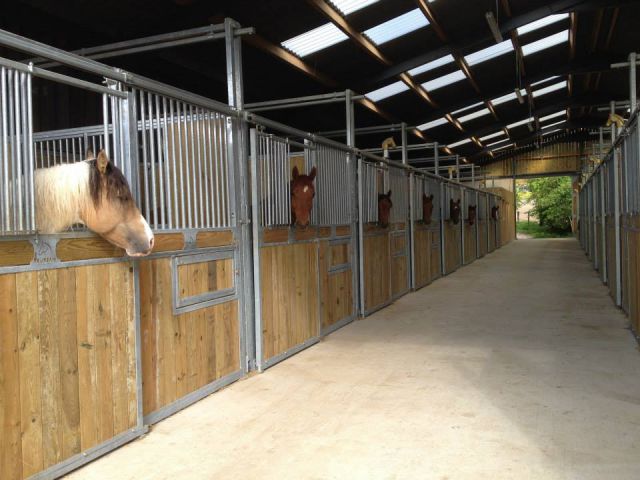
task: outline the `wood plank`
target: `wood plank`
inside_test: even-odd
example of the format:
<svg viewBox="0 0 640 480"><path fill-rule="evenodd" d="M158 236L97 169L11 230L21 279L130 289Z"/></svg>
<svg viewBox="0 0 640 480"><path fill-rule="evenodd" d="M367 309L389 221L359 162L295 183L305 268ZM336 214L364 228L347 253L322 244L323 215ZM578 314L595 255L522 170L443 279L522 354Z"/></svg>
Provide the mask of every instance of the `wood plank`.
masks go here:
<svg viewBox="0 0 640 480"><path fill-rule="evenodd" d="M59 239L56 249L56 254L59 260L63 261L69 261L104 258L116 258L125 256L125 251L111 244L102 238L97 236L92 237L72 238Z"/></svg>
<svg viewBox="0 0 640 480"><path fill-rule="evenodd" d="M318 228L318 237L321 238L327 238L331 236L331 228L329 227L322 227Z"/></svg>
<svg viewBox="0 0 640 480"><path fill-rule="evenodd" d="M169 234L159 234L155 235L154 245L153 252L161 252L183 250L185 245L184 238L183 234L179 233L171 233Z"/></svg>
<svg viewBox="0 0 640 480"><path fill-rule="evenodd" d="M349 252L349 244L339 244L337 245L332 245L330 248L330 254L331 266L341 265L350 263Z"/></svg>
<svg viewBox="0 0 640 480"><path fill-rule="evenodd" d="M61 383L62 455L64 459L81 452L80 437L80 400L78 370L77 331L76 310L76 269L70 268L58 269L58 317L60 333L60 367Z"/></svg>
<svg viewBox="0 0 640 480"><path fill-rule="evenodd" d="M127 340L128 332L129 314L127 310L127 298L134 293L128 290L126 279L129 274L129 264L124 263L109 265L108 292L110 319L111 371L113 398L113 431L115 435L127 430L129 426L129 404L128 377L129 373L128 364L128 344Z"/></svg>
<svg viewBox="0 0 640 480"><path fill-rule="evenodd" d="M38 306L38 302L33 300L38 298L38 284L36 272L25 272L16 275L16 309L19 320L18 341L19 346L21 423L22 427L22 474L25 478L35 474L43 469L42 418L40 359L40 324ZM9 305L1 293L7 289L2 285L2 278L7 276L0 276L0 313L4 305ZM5 318L5 313L1 312L0 317ZM75 340L75 331L73 336Z"/></svg>
<svg viewBox="0 0 640 480"><path fill-rule="evenodd" d="M390 264L391 264L389 234L365 237L364 246L364 265L365 287L365 309L370 310L390 301L391 297Z"/></svg>
<svg viewBox="0 0 640 480"><path fill-rule="evenodd" d="M352 270L345 271L330 275L327 280L328 285L327 292L327 297L324 303L325 308L323 311L323 327L327 328L343 319L352 315L353 311L352 280Z"/></svg>
<svg viewBox="0 0 640 480"><path fill-rule="evenodd" d="M230 301L213 307L216 317L216 327L215 331L216 339L216 378L221 378L240 369L239 332L238 305L238 301Z"/></svg>
<svg viewBox="0 0 640 480"><path fill-rule="evenodd" d="M135 292L134 275L133 265L131 263L123 264L124 272L124 290L129 293L124 299L127 323L127 366L128 372L127 376L128 424L128 428L133 428L137 426L138 418L138 402L137 379L138 375L136 358L137 360L136 345L137 341L136 332L136 328L135 309L136 301L134 297Z"/></svg>
<svg viewBox="0 0 640 480"><path fill-rule="evenodd" d="M60 360L60 330L58 314L59 307L58 302L59 297L58 272L54 270L44 270L38 272L38 291L40 330L40 357L42 388L42 410L44 461L44 469L58 463L63 460L62 445L62 420Z"/></svg>
<svg viewBox="0 0 640 480"><path fill-rule="evenodd" d="M294 228L294 237L296 241L304 240L308 240L312 239L317 238L318 234L318 229L313 227L308 227L304 229L298 228Z"/></svg>
<svg viewBox="0 0 640 480"><path fill-rule="evenodd" d="M289 237L289 228L273 228L263 230L262 237L263 243L278 243L287 242Z"/></svg>
<svg viewBox="0 0 640 480"><path fill-rule="evenodd" d="M81 449L86 450L98 444L98 436L96 412L97 407L96 388L95 341L95 316L90 309L93 304L93 291L89 283L92 277L89 273L90 267L78 267L76 271L76 307L78 354L78 369L80 404L80 423Z"/></svg>
<svg viewBox="0 0 640 480"><path fill-rule="evenodd" d="M229 230L229 231L201 232L198 233L196 237L196 246L200 248L222 246L228 245L232 245L234 241L233 231Z"/></svg>
<svg viewBox="0 0 640 480"><path fill-rule="evenodd" d="M0 275L0 319L2 319L2 333L0 337L0 424L2 428L0 434L0 478L10 480L18 480L23 478L22 458L21 422L20 372L19 368L18 323L18 316L16 310L16 277L13 273L5 275Z"/></svg>
<svg viewBox="0 0 640 480"><path fill-rule="evenodd" d="M34 250L32 244L27 241L4 241L0 243L0 267L26 265L30 264L34 257Z"/></svg>
<svg viewBox="0 0 640 480"><path fill-rule="evenodd" d="M347 236L351 235L351 226L347 225L345 226L337 226L335 230L336 230L336 236Z"/></svg>
<svg viewBox="0 0 640 480"><path fill-rule="evenodd" d="M96 409L98 442L104 442L114 436L113 401L113 374L111 362L112 355L111 324L112 315L109 294L110 271L107 265L94 265L89 268L90 284L89 314L95 318L95 348L94 346L96 373L95 379L97 404Z"/></svg>
<svg viewBox="0 0 640 480"><path fill-rule="evenodd" d="M158 391L159 387L158 376L158 349L159 343L157 323L158 298L155 294L155 277L153 273L154 260L140 261L139 279L140 289L140 312L142 339L142 372L143 394L143 410L144 416L158 409Z"/></svg>

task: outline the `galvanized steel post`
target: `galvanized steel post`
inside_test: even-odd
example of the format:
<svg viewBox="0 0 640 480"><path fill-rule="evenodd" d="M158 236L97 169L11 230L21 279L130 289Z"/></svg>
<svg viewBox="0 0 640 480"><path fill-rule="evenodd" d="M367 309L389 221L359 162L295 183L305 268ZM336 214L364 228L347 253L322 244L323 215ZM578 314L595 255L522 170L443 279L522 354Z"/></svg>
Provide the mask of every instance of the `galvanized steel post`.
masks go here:
<svg viewBox="0 0 640 480"><path fill-rule="evenodd" d="M614 189L614 221L615 255L615 271L616 287L615 298L617 307L622 305L622 287L621 283L622 279L621 270L621 252L620 217L620 160L615 148L616 132L616 128L615 123L611 123L611 137L613 161ZM610 113L615 115L615 101L610 102Z"/></svg>

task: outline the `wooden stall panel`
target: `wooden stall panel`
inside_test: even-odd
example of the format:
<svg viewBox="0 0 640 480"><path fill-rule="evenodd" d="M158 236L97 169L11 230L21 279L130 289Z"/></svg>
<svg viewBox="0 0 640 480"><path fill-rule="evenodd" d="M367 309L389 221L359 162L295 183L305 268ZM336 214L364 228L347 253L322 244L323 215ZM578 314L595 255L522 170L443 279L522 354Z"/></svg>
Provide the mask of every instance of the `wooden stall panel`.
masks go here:
<svg viewBox="0 0 640 480"><path fill-rule="evenodd" d="M478 222L479 246L479 256L481 257L485 256L488 252L487 231L487 223L485 220L481 220Z"/></svg>
<svg viewBox="0 0 640 480"><path fill-rule="evenodd" d="M3 427L0 437L0 478L10 480L28 477L137 426L137 406L135 352L135 327L133 293L133 278L129 262L4 275L0 276L0 416Z"/></svg>
<svg viewBox="0 0 640 480"><path fill-rule="evenodd" d="M606 230L607 256L607 261L608 283L607 283L611 297L615 300L616 296L617 280L616 270L615 249L615 228L613 216L607 216L606 220L607 232Z"/></svg>
<svg viewBox="0 0 640 480"><path fill-rule="evenodd" d="M467 264L472 263L477 257L476 229L475 226L471 226L465 223L464 242L464 263Z"/></svg>
<svg viewBox="0 0 640 480"><path fill-rule="evenodd" d="M496 223L494 220L490 219L488 223L489 235L488 248L488 252L493 252L496 248Z"/></svg>
<svg viewBox="0 0 640 480"><path fill-rule="evenodd" d="M445 271L449 274L461 266L461 254L460 250L461 240L461 236L460 225L456 225L450 222L446 222L444 227L445 231L444 240L445 238Z"/></svg>
<svg viewBox="0 0 640 480"><path fill-rule="evenodd" d="M350 264L351 259L349 254L350 244L345 244L330 245L328 241L320 241L319 246L319 257L321 272L321 293L320 298L322 325L322 329L326 329L340 321L353 315L353 288L352 279L353 271L351 266L345 271L329 272L330 268Z"/></svg>
<svg viewBox="0 0 640 480"><path fill-rule="evenodd" d="M433 281L441 276L441 260L440 237L440 231L430 231L431 243L431 280Z"/></svg>
<svg viewBox="0 0 640 480"><path fill-rule="evenodd" d="M640 331L640 243L640 234L638 230L640 226L640 216L633 216L630 222L633 230L630 232L629 251L629 270L630 274L629 279L630 303L630 322L637 336Z"/></svg>
<svg viewBox="0 0 640 480"><path fill-rule="evenodd" d="M387 234L364 237L364 273L365 309L369 311L375 308L383 305L391 301L390 268L391 270L390 247L389 237Z"/></svg>
<svg viewBox="0 0 640 480"><path fill-rule="evenodd" d="M234 262L232 258L212 260L202 262L178 265L178 294L181 299L232 288L234 287Z"/></svg>
<svg viewBox="0 0 640 480"><path fill-rule="evenodd" d="M414 249L415 257L414 261L415 273L415 280L417 288L427 285L432 279L432 266L431 268L432 256L431 254L432 246L431 232L426 229L420 229L416 227L415 231L415 245Z"/></svg>
<svg viewBox="0 0 640 480"><path fill-rule="evenodd" d="M140 267L143 391L143 414L148 415L205 386L214 381L239 370L240 366L238 301L234 300L178 315L173 315L171 273L171 260L167 258L141 261ZM185 282L187 289L184 295L193 296L198 292L209 288L210 272L202 268L190 272L191 278Z"/></svg>
<svg viewBox="0 0 640 480"><path fill-rule="evenodd" d="M296 244L261 248L261 279L263 358L267 360L319 335L318 262L317 243L300 243Z"/></svg>

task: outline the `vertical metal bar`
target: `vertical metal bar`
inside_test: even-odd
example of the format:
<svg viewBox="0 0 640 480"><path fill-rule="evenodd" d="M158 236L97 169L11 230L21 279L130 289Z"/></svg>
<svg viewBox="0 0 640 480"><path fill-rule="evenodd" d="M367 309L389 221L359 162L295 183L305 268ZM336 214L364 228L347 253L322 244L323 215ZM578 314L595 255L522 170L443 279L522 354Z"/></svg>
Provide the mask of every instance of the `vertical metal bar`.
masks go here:
<svg viewBox="0 0 640 480"><path fill-rule="evenodd" d="M175 169L171 169L169 158L169 128L167 116L167 110L168 100L166 96L162 96L162 121L164 133L163 139L164 177L164 187L166 190L164 198L166 203L165 207L167 215L165 226L170 229L174 228L174 222L173 203L175 192L172 188L171 178L175 178ZM171 164L175 164L175 159L173 156Z"/></svg>
<svg viewBox="0 0 640 480"><path fill-rule="evenodd" d="M14 94L14 70L8 70L8 91L9 95L8 99L9 107L9 140L12 144L11 153L11 168L10 173L12 178L16 176L17 152L18 150L15 144L17 140L17 137L15 129L15 104L16 100ZM11 185L12 198L11 221L9 229L11 231L15 231L17 224L17 190L15 185Z"/></svg>
<svg viewBox="0 0 640 480"><path fill-rule="evenodd" d="M193 109L192 112L192 127L195 131L193 136L197 146L194 152L194 156L197 160L197 182L195 182L198 188L198 193L200 220L199 224L201 228L205 225L204 204L204 199L203 182L204 184L202 173L202 142L200 128L200 119L199 108L195 106L195 120L193 117Z"/></svg>
<svg viewBox="0 0 640 480"><path fill-rule="evenodd" d="M151 213L150 208L151 208L149 190L149 166L147 152L148 152L147 143L147 127L145 115L145 109L144 94L142 90L139 90L139 99L141 122L142 151L143 155L143 162L142 166L144 183L143 191L144 190L145 217L149 223L153 225L150 213Z"/></svg>
<svg viewBox="0 0 640 480"><path fill-rule="evenodd" d="M150 171L151 169L151 208L153 219L153 228L160 228L160 221L158 213L158 205L156 173L156 162L155 147L154 130L153 94L147 91L147 104L149 127Z"/></svg>
<svg viewBox="0 0 640 480"><path fill-rule="evenodd" d="M164 152L161 131L161 115L159 95L155 94L154 96L155 110L153 117L150 116L150 120L154 121L156 128L156 140L157 168L158 198L160 206L160 224L162 229L166 229L166 216L165 207L166 199L164 193L165 180L164 179Z"/></svg>
<svg viewBox="0 0 640 480"><path fill-rule="evenodd" d="M620 203L620 159L615 147L616 133L615 123L611 124L611 139L613 159L614 191L614 208L615 242L615 261L616 269L615 273L616 283L616 291L615 293L616 303L617 307L622 305L622 294L621 253L621 243L620 220L621 207ZM615 101L610 102L611 114L615 114Z"/></svg>
<svg viewBox="0 0 640 480"><path fill-rule="evenodd" d="M0 67L0 98L2 111L1 116L0 141L1 139L0 149L0 184L3 188L0 192L1 197L0 202L0 232L6 232L10 229L8 228L9 202L9 175L8 168L9 160L7 130L7 115L8 101L6 89L7 77L7 72L5 67Z"/></svg>
<svg viewBox="0 0 640 480"><path fill-rule="evenodd" d="M23 73L16 71L14 77L15 136L16 160L15 169L13 173L14 177L14 190L17 190L17 203L18 207L17 214L17 230L21 232L24 230L24 205L23 186L24 182L23 169L24 156L23 145L24 140L23 135L23 122L22 117L23 115L21 101L23 94L21 87Z"/></svg>
<svg viewBox="0 0 640 480"><path fill-rule="evenodd" d="M221 217L221 192L218 186L220 175L219 163L221 162L221 153L223 141L221 137L218 133L218 125L220 118L218 114L214 114L213 124L213 128L211 128L211 118L209 124L209 135L213 143L212 153L213 159L212 169L211 188L215 204L213 210L214 223L215 227L220 227L222 224Z"/></svg>
<svg viewBox="0 0 640 480"><path fill-rule="evenodd" d="M222 212L224 216L224 226L230 226L232 212L231 211L229 183L229 173L231 162L233 162L233 157L229 153L228 149L222 149L221 176L220 183L222 206ZM232 140L229 135L233 134L229 130L227 135L224 134L226 126L220 123L221 137L225 139L225 144L229 145ZM228 125L231 125L232 120L228 117L223 117Z"/></svg>
<svg viewBox="0 0 640 480"><path fill-rule="evenodd" d="M34 153L33 132L33 116L32 93L32 78L31 74L27 74L27 115L28 137L28 146L29 150L28 157L28 169L29 201L30 223L30 230L35 231L37 227L35 213L35 185L34 187L35 177L34 173L35 165Z"/></svg>
<svg viewBox="0 0 640 480"><path fill-rule="evenodd" d="M185 151L181 155L180 162L181 166L184 165L184 176L180 177L185 180L184 191L186 195L186 215L187 217L186 228L191 228L194 226L192 218L193 211L191 202L192 198L190 162L189 160L190 156L188 136L187 117L187 106L184 102L180 102L182 113L181 119L182 123L181 146L181 152Z"/></svg>
<svg viewBox="0 0 640 480"><path fill-rule="evenodd" d="M635 110L637 105L636 86L636 60L637 56L636 52L629 53L629 62L630 92L630 109L631 115Z"/></svg>
<svg viewBox="0 0 640 480"><path fill-rule="evenodd" d="M105 151L107 157L111 157L110 153L109 144L109 108L108 103L109 97L105 92L103 95L103 131ZM99 153L95 151L95 145L94 147L94 154L98 155L96 154Z"/></svg>
<svg viewBox="0 0 640 480"><path fill-rule="evenodd" d="M208 229L212 227L211 210L210 208L211 198L209 190L209 180L210 176L209 169L209 165L211 156L210 137L207 132L208 118L210 114L207 110L201 109L202 117L199 126L202 132L202 136L203 168L202 184L204 188L205 220L205 225Z"/></svg>

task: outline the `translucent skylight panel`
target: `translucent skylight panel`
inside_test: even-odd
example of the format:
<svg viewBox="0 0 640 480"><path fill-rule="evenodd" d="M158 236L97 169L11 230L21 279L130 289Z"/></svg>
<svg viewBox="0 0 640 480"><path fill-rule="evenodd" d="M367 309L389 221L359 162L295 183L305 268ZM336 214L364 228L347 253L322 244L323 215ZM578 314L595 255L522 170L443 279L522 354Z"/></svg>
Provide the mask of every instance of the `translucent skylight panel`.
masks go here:
<svg viewBox="0 0 640 480"><path fill-rule="evenodd" d="M529 23L517 28L517 34L521 35L560 21L569 17L569 13L563 13L561 14L553 14L533 22Z"/></svg>
<svg viewBox="0 0 640 480"><path fill-rule="evenodd" d="M447 145L447 147L452 148L454 148L471 142L471 140L470 138L466 138L460 141Z"/></svg>
<svg viewBox="0 0 640 480"><path fill-rule="evenodd" d="M451 84L457 82L466 78L464 73L460 70L448 74L427 82L422 83L422 87L428 91L432 91L437 89Z"/></svg>
<svg viewBox="0 0 640 480"><path fill-rule="evenodd" d="M414 68L408 71L409 74L413 76L435 69L441 66L454 62L454 58L451 54L444 56L437 59Z"/></svg>
<svg viewBox="0 0 640 480"><path fill-rule="evenodd" d="M494 106L502 104L516 99L517 97L515 92L513 92L491 100L491 102ZM527 95L527 94L526 90L522 89L521 88L520 92L523 97Z"/></svg>
<svg viewBox="0 0 640 480"><path fill-rule="evenodd" d="M489 109L488 108L484 108L480 110L469 114L468 114L464 116L458 117L458 120L463 123L470 120L478 118L491 113Z"/></svg>
<svg viewBox="0 0 640 480"><path fill-rule="evenodd" d="M505 133L504 131L499 131L494 133L493 133L479 138L480 141L483 142L490 139L495 138L506 134Z"/></svg>
<svg viewBox="0 0 640 480"><path fill-rule="evenodd" d="M519 126L524 125L534 120L533 119L532 117L507 125L508 130L509 129L514 128Z"/></svg>
<svg viewBox="0 0 640 480"><path fill-rule="evenodd" d="M467 111L479 106L483 105L483 102L479 102L457 110L450 113L453 115L456 115L463 112Z"/></svg>
<svg viewBox="0 0 640 480"><path fill-rule="evenodd" d="M281 45L288 50L301 57L303 57L341 42L349 38L331 22L285 41Z"/></svg>
<svg viewBox="0 0 640 480"><path fill-rule="evenodd" d="M532 92L533 97L539 97L546 94L559 90L563 89L567 87L567 82L566 80L561 82L539 89Z"/></svg>
<svg viewBox="0 0 640 480"><path fill-rule="evenodd" d="M522 51L524 56L532 54L552 47L568 41L569 37L569 31L567 30L562 31L526 45L522 46Z"/></svg>
<svg viewBox="0 0 640 480"><path fill-rule="evenodd" d="M550 125L546 125L542 128L548 128L556 126L562 124L566 122L567 121L563 119L563 120L554 123L548 124Z"/></svg>
<svg viewBox="0 0 640 480"><path fill-rule="evenodd" d="M423 15L420 9L417 8L406 13L367 30L364 33L369 39L377 45L379 45L429 25L427 18Z"/></svg>
<svg viewBox="0 0 640 480"><path fill-rule="evenodd" d="M504 139L485 145L488 147L493 147L493 146L502 144L511 140L507 138L508 139Z"/></svg>
<svg viewBox="0 0 640 480"><path fill-rule="evenodd" d="M500 150L511 147L515 145L515 143L511 143L498 147L491 149L494 151Z"/></svg>
<svg viewBox="0 0 640 480"><path fill-rule="evenodd" d="M418 129L423 131L426 130L448 123L448 122L445 118L441 118L436 120L435 120L418 125Z"/></svg>
<svg viewBox="0 0 640 480"><path fill-rule="evenodd" d="M408 90L409 88L403 81L399 81L392 84L386 86L365 94L370 100L374 101L378 101Z"/></svg>
<svg viewBox="0 0 640 480"><path fill-rule="evenodd" d="M544 122L551 119L556 118L561 116L566 115L566 110L562 110L555 113L551 114L550 114L540 118L540 122Z"/></svg>
<svg viewBox="0 0 640 480"><path fill-rule="evenodd" d="M559 78L559 75L554 75L556 76L552 76L539 81L531 84L532 88L534 86L536 86L549 81L555 79Z"/></svg>
<svg viewBox="0 0 640 480"><path fill-rule="evenodd" d="M380 0L330 0L330 3L345 16L349 14L362 9L368 6L378 2Z"/></svg>
<svg viewBox="0 0 640 480"><path fill-rule="evenodd" d="M466 62L470 66L484 62L510 52L514 49L510 39L497 44L494 44L486 48L468 55L464 57Z"/></svg>

